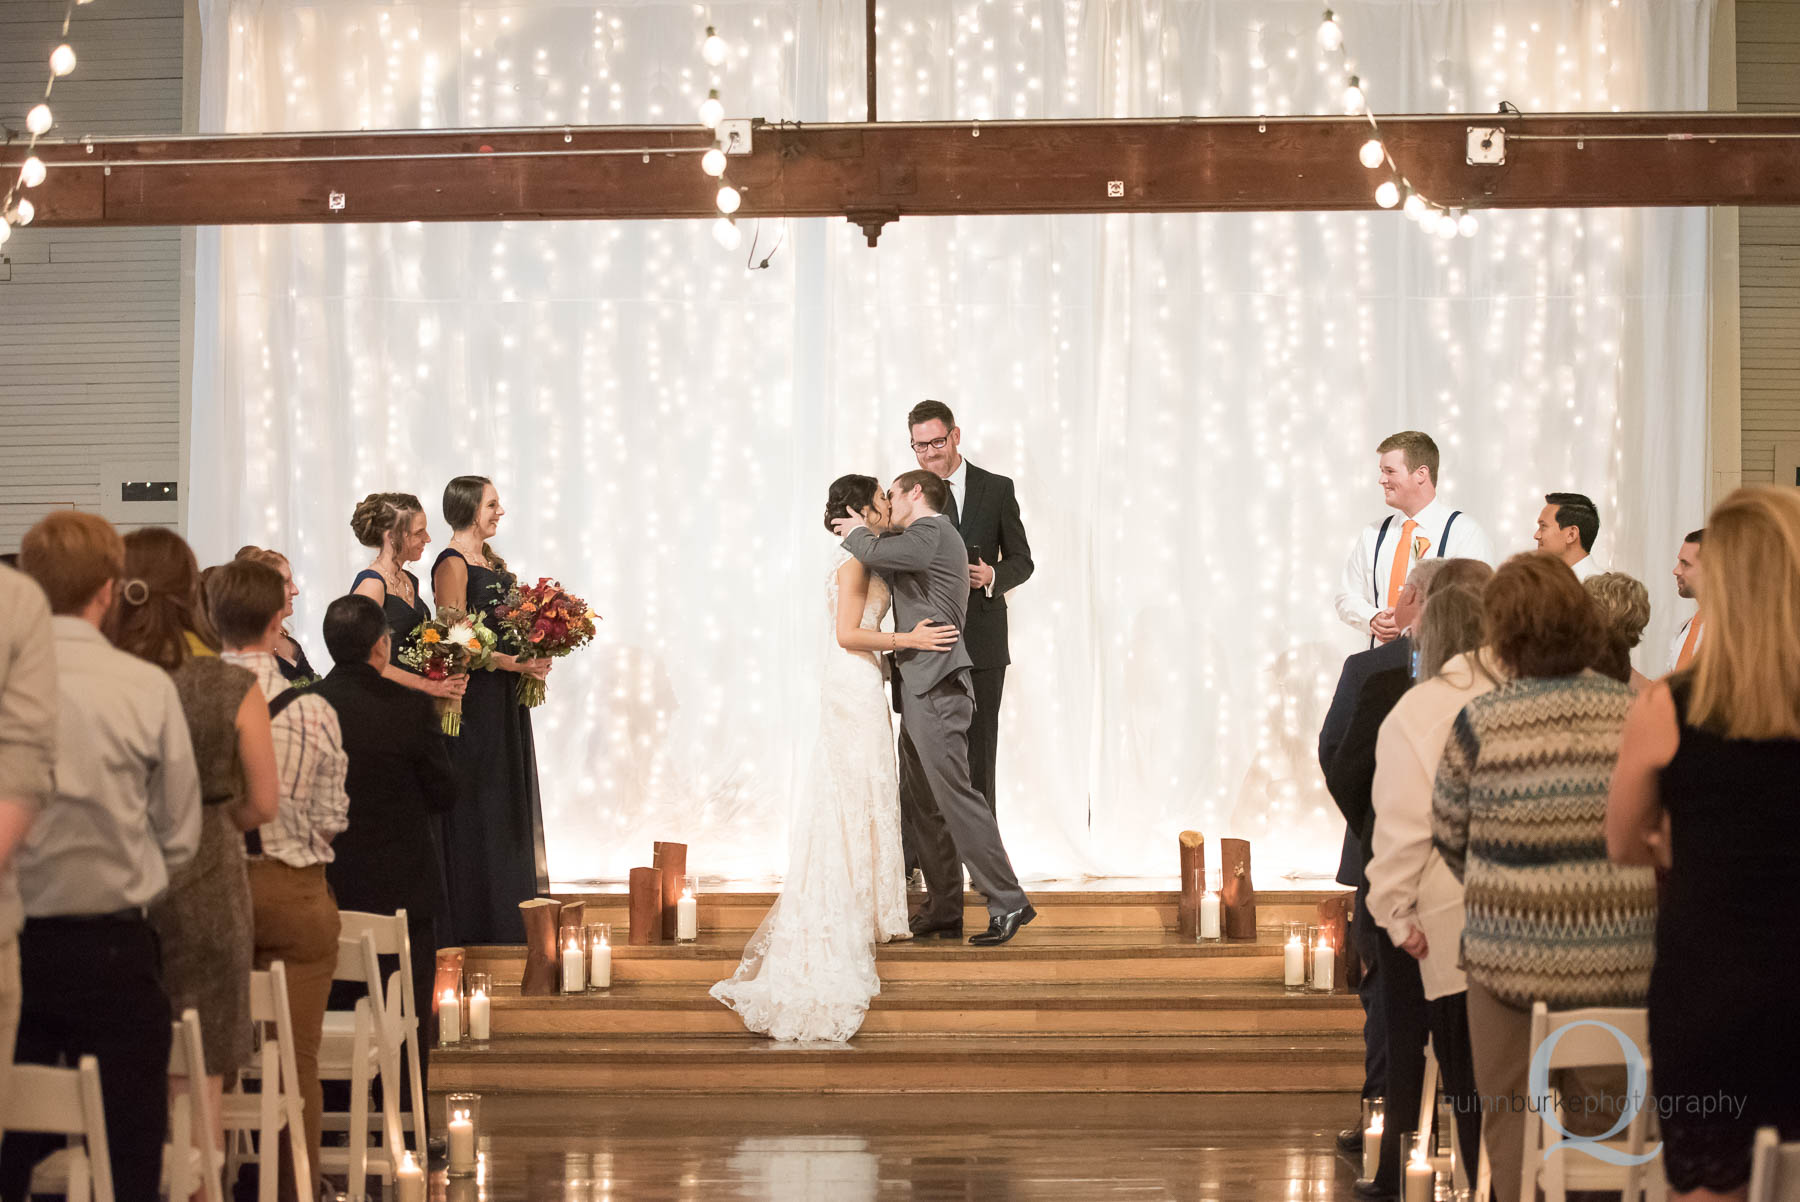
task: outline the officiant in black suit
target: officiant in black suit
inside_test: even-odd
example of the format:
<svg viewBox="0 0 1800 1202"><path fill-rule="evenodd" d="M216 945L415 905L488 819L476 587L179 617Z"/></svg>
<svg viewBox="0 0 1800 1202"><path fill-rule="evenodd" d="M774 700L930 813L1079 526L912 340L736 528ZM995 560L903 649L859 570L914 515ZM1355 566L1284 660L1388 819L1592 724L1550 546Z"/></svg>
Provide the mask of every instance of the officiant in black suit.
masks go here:
<svg viewBox="0 0 1800 1202"><path fill-rule="evenodd" d="M1031 577L1034 567L1012 480L977 467L960 456L960 433L951 409L940 401L926 400L915 406L908 415L910 443L920 467L944 478L951 488L945 514L956 525L969 552L970 590L962 642L973 662L972 679L975 707L968 738L971 782L993 812L996 804L995 771L999 717L1009 656L1006 593ZM901 789L923 786L909 780L903 753ZM908 867L913 865L909 846Z"/></svg>

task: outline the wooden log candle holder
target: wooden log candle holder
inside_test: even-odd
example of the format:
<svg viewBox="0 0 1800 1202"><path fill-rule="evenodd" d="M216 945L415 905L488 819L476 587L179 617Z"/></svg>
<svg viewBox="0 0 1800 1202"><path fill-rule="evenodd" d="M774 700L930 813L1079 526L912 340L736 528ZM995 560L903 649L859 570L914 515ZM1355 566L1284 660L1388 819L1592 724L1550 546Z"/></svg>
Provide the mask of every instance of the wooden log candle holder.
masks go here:
<svg viewBox="0 0 1800 1202"><path fill-rule="evenodd" d="M661 941L674 941L677 937L677 908L686 874L687 844L657 841L653 845L653 867L661 872Z"/></svg>
<svg viewBox="0 0 1800 1202"><path fill-rule="evenodd" d="M1257 936L1257 924L1255 894L1251 873L1250 844L1247 840L1224 838L1219 841L1222 873L1221 903L1224 913L1223 932L1226 938L1237 940L1254 940Z"/></svg>
<svg viewBox="0 0 1800 1202"><path fill-rule="evenodd" d="M1340 980L1346 989L1354 991L1360 983L1363 969L1358 952L1350 937L1350 925L1354 907L1354 893L1345 893L1320 902L1317 907L1317 921L1325 939L1336 949L1337 963L1340 969Z"/></svg>
<svg viewBox="0 0 1800 1202"><path fill-rule="evenodd" d="M628 944L633 945L648 945L663 942L663 873L659 868L632 868L629 878Z"/></svg>
<svg viewBox="0 0 1800 1202"><path fill-rule="evenodd" d="M549 898L536 898L519 903L526 936L526 958L520 986L522 996L553 995L559 991L560 967L558 936L562 904Z"/></svg>
<svg viewBox="0 0 1800 1202"><path fill-rule="evenodd" d="M1200 832L1189 830L1179 834L1180 898L1178 913L1178 929L1181 936L1190 940L1196 939L1199 933L1201 900L1206 890L1205 855L1205 839Z"/></svg>

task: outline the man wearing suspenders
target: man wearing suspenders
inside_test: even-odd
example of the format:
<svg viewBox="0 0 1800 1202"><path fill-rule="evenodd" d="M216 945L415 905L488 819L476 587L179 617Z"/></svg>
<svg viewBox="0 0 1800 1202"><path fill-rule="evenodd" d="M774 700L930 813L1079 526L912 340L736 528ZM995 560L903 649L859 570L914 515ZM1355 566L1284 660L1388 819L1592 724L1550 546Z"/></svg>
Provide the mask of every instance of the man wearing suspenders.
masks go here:
<svg viewBox="0 0 1800 1202"><path fill-rule="evenodd" d="M1440 453L1433 439L1419 431L1404 431L1384 439L1378 447L1380 482L1387 505L1398 511L1366 527L1353 547L1344 568L1335 608L1341 620L1370 639L1370 646L1387 643L1402 633L1394 620L1393 605L1413 563L1424 558L1472 558L1492 563L1492 543L1476 521L1436 497Z"/></svg>

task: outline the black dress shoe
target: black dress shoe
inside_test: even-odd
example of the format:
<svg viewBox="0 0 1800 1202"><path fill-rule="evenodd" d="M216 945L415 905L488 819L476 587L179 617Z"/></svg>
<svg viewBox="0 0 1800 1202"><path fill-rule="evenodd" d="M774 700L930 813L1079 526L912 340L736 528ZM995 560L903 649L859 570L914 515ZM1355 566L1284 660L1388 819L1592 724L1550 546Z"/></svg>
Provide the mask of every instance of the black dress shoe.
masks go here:
<svg viewBox="0 0 1800 1202"><path fill-rule="evenodd" d="M1343 1155L1357 1158L1359 1163L1363 1150L1364 1134L1361 1129L1354 1128L1341 1130L1336 1137L1336 1147L1338 1152Z"/></svg>
<svg viewBox="0 0 1800 1202"><path fill-rule="evenodd" d="M961 939L964 925L960 919L942 923L932 921L921 914L912 916L909 920L909 927L915 939L937 938L942 939Z"/></svg>
<svg viewBox="0 0 1800 1202"><path fill-rule="evenodd" d="M1037 916L1034 907L1028 903L1020 910L993 917L986 932L970 937L969 944L977 946L997 946L1010 940L1022 926L1026 925Z"/></svg>
<svg viewBox="0 0 1800 1202"><path fill-rule="evenodd" d="M1359 1180L1354 1184L1352 1193L1354 1198L1362 1202L1396 1202L1396 1195L1385 1187L1373 1181Z"/></svg>

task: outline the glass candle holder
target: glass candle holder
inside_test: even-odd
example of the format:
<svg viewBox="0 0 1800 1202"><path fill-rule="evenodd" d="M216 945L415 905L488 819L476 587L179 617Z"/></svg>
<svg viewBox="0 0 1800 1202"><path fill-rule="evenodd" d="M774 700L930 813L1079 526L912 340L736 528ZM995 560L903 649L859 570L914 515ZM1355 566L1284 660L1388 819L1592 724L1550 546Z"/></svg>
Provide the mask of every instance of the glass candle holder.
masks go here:
<svg viewBox="0 0 1800 1202"><path fill-rule="evenodd" d="M1403 1171L1403 1202L1433 1202L1436 1174L1430 1158L1430 1132L1418 1132L1409 1136L1409 1155Z"/></svg>
<svg viewBox="0 0 1800 1202"><path fill-rule="evenodd" d="M1361 1180L1374 1180L1379 1164L1381 1143L1385 1122L1385 1099L1380 1096L1363 1100L1363 1154Z"/></svg>
<svg viewBox="0 0 1800 1202"><path fill-rule="evenodd" d="M446 1096L445 1111L446 1149L449 1176L469 1179L475 1176L478 1164L477 1148L480 1118L480 1095L472 1093L451 1093Z"/></svg>
<svg viewBox="0 0 1800 1202"><path fill-rule="evenodd" d="M682 892L677 904L676 938L678 943L692 943L697 941L698 933L698 906L699 884L698 877L689 875L683 878Z"/></svg>
<svg viewBox="0 0 1800 1202"><path fill-rule="evenodd" d="M488 972L476 971L466 975L467 991L466 1007L467 1015L467 1033L470 1040L477 1043L486 1043L491 1037L491 997L493 989L491 976Z"/></svg>
<svg viewBox="0 0 1800 1202"><path fill-rule="evenodd" d="M583 945L583 935L581 927L570 926L559 929L560 991L564 994L585 992L587 981L586 959Z"/></svg>
<svg viewBox="0 0 1800 1202"><path fill-rule="evenodd" d="M438 992L436 999L438 1026L438 1042L440 1046L451 1046L461 1043L464 1037L465 1025L462 1004L462 991L460 982L455 986L447 986Z"/></svg>
<svg viewBox="0 0 1800 1202"><path fill-rule="evenodd" d="M1283 947L1283 983L1288 992L1299 992L1305 988L1307 981L1307 929L1304 923L1297 922L1285 923Z"/></svg>
<svg viewBox="0 0 1800 1202"><path fill-rule="evenodd" d="M1329 929L1315 926L1310 931L1311 955L1308 980L1309 988L1317 992L1333 993L1339 975L1337 950L1332 941Z"/></svg>
<svg viewBox="0 0 1800 1202"><path fill-rule="evenodd" d="M590 991L607 990L612 985L612 964L611 923L591 923L586 926L585 940L588 965L588 987Z"/></svg>

